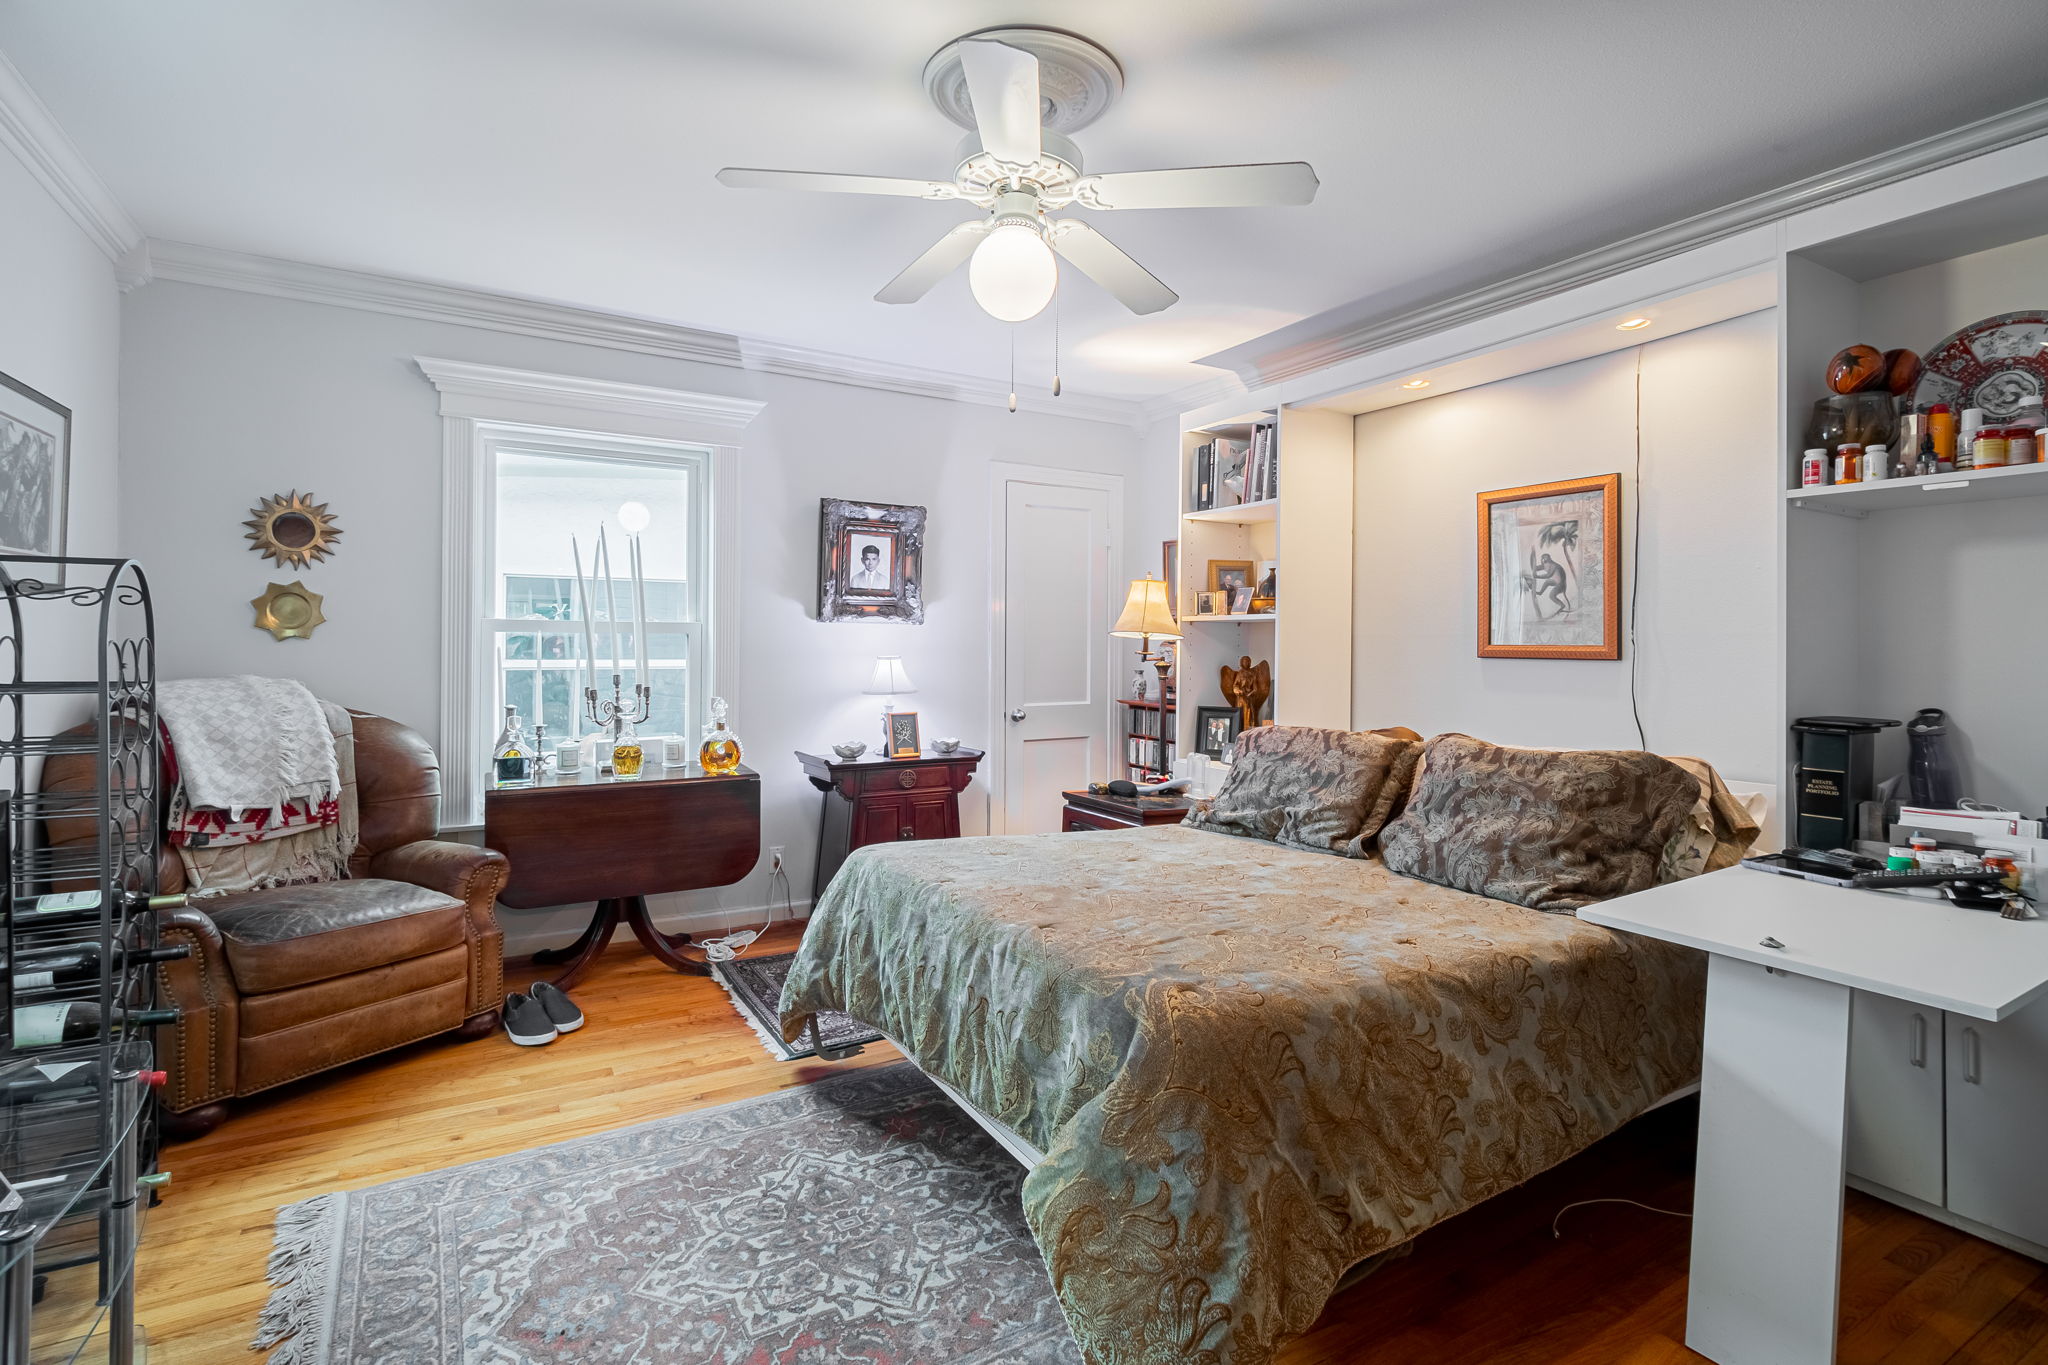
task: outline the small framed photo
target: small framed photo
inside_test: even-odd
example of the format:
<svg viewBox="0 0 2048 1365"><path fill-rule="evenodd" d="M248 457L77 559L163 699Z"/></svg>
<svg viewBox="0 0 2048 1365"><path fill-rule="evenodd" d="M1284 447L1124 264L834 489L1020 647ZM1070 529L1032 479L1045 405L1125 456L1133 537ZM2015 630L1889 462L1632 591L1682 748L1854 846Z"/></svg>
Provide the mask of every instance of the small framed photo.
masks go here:
<svg viewBox="0 0 2048 1365"><path fill-rule="evenodd" d="M1224 614L1225 599L1222 593L1203 591L1197 591L1194 596L1197 616L1211 616Z"/></svg>
<svg viewBox="0 0 2048 1365"><path fill-rule="evenodd" d="M1213 560L1207 562L1208 586L1213 591L1226 592L1252 587L1254 567L1253 561Z"/></svg>
<svg viewBox="0 0 2048 1365"><path fill-rule="evenodd" d="M918 713L913 711L897 711L889 714L887 726L888 738L888 758L921 758L922 750Z"/></svg>
<svg viewBox="0 0 2048 1365"><path fill-rule="evenodd" d="M1196 748L1211 759L1221 762L1230 762L1232 748L1240 732L1241 717L1237 708L1229 706L1198 706L1196 721Z"/></svg>
<svg viewBox="0 0 2048 1365"><path fill-rule="evenodd" d="M1249 587L1239 587L1229 591L1229 614L1247 614L1251 611L1253 602L1253 589Z"/></svg>
<svg viewBox="0 0 2048 1365"><path fill-rule="evenodd" d="M1622 566L1619 474L1484 492L1477 494L1478 588L1477 619L1478 657L1499 658L1616 660L1621 657L1620 613Z"/></svg>
<svg viewBox="0 0 2048 1365"><path fill-rule="evenodd" d="M1254 613L1271 613L1277 611L1277 560L1267 560L1258 562L1250 610Z"/></svg>

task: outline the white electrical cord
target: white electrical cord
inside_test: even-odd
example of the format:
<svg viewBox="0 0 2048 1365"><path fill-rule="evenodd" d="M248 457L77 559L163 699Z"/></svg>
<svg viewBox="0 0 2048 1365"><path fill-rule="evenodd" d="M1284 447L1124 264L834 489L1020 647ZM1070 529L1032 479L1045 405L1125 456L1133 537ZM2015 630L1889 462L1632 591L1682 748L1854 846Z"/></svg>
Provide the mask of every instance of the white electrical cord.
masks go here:
<svg viewBox="0 0 2048 1365"><path fill-rule="evenodd" d="M736 960L763 934L773 921L772 902L775 886L779 879L783 889L786 917L793 919L793 891L785 869L779 861L771 872L768 893L770 905L769 918L758 930L744 930L715 938L698 940L695 945L703 950L708 962L722 962Z"/></svg>
<svg viewBox="0 0 2048 1365"><path fill-rule="evenodd" d="M1579 1207L1595 1204L1610 1203L1626 1204L1653 1213L1690 1220L1693 1215L1685 1212L1658 1208L1630 1199L1613 1197L1576 1201L1561 1208L1553 1220L1552 1231L1554 1239L1561 1240L1560 1222L1565 1213Z"/></svg>

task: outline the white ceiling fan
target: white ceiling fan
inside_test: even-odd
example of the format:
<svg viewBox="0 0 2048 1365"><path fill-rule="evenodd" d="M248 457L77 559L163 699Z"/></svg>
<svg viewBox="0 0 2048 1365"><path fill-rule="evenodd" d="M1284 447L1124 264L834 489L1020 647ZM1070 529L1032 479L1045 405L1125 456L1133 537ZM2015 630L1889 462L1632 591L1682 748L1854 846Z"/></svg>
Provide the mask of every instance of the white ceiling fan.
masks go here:
<svg viewBox="0 0 2048 1365"><path fill-rule="evenodd" d="M1074 205L1089 210L1296 205L1311 203L1319 183L1309 164L1296 162L1084 174L1081 154L1068 135L1101 115L1122 90L1122 70L1106 50L1076 35L1045 28L1008 27L981 31L951 42L930 59L923 74L927 92L946 115L971 131L960 147L952 181L726 167L717 178L728 187L891 195L973 203L989 213L951 229L875 295L880 303L912 304L965 261L974 298L989 314L1016 323L1034 316L1053 298L1058 276L1055 252L1139 315L1153 313L1177 301L1175 293L1085 221L1048 214Z"/></svg>

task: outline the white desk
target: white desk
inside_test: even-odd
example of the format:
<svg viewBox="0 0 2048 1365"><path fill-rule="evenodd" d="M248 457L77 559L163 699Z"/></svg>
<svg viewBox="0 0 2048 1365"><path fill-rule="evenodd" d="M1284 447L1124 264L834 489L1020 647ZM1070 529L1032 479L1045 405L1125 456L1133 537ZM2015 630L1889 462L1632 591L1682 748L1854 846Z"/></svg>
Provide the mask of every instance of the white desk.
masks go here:
<svg viewBox="0 0 2048 1365"><path fill-rule="evenodd" d="M1845 1103L1852 987L1990 1021L2005 1019L2048 992L2048 920L2021 921L1896 894L1854 891L1733 867L1585 908L1578 915L1589 922L1707 951L1709 967L1686 1345L1723 1365L1822 1365L1835 1359L1843 1199ZM1761 946L1767 936L1780 941L1782 950Z"/></svg>

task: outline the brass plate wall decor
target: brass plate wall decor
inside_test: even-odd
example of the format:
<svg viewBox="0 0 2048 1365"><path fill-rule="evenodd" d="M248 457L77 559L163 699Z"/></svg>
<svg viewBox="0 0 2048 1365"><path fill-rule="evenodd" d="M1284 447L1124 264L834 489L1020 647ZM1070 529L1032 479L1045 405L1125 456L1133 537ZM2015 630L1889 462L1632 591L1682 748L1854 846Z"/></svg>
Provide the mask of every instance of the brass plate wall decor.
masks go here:
<svg viewBox="0 0 2048 1365"><path fill-rule="evenodd" d="M324 503L313 503L311 495L301 495L294 491L262 498L245 524L251 528L246 537L261 555L283 567L303 569L333 553L341 533Z"/></svg>
<svg viewBox="0 0 2048 1365"><path fill-rule="evenodd" d="M324 623L323 595L309 591L301 584L270 583L262 595L250 602L255 609L255 627L269 631L275 639L309 638L317 626Z"/></svg>

